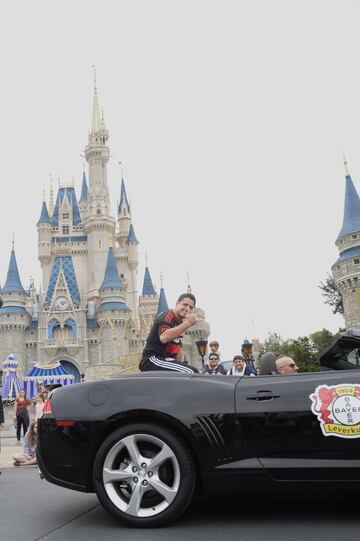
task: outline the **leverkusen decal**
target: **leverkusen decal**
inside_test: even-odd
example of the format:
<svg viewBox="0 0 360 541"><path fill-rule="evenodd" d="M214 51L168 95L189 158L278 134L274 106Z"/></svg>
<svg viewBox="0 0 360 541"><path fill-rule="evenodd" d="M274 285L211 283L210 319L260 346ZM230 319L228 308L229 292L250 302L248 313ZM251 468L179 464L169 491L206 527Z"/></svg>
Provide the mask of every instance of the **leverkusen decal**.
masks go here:
<svg viewBox="0 0 360 541"><path fill-rule="evenodd" d="M360 438L360 385L348 384L343 384L334 386L320 385L315 389L315 393L310 395L311 402L311 410L317 417L320 422L321 429L324 436L334 436L344 438Z"/></svg>

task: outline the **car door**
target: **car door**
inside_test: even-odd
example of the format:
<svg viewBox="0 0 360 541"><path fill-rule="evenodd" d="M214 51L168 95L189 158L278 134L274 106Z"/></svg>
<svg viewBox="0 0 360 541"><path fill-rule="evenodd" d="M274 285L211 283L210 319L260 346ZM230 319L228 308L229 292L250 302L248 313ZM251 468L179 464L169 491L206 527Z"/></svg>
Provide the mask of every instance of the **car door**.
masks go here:
<svg viewBox="0 0 360 541"><path fill-rule="evenodd" d="M246 436L246 441L252 456L256 456L267 471L276 480L323 480L360 479L360 397L360 370L348 370L288 375L260 376L240 379L236 387L236 411L238 419Z"/></svg>

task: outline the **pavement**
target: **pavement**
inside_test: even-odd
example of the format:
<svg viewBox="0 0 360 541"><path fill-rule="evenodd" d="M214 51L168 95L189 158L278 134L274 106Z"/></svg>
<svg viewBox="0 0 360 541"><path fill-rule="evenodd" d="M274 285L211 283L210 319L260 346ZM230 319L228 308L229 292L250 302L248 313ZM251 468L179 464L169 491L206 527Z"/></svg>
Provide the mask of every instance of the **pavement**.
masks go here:
<svg viewBox="0 0 360 541"><path fill-rule="evenodd" d="M22 453L22 445L17 445L16 434L13 419L13 414L14 410L13 406L5 406L4 409L5 423L5 427L0 430L0 469L3 468L14 467L12 458L15 453ZM35 419L34 409L32 405L29 409L30 420ZM25 466L30 468L34 466ZM22 443L23 438L21 438Z"/></svg>

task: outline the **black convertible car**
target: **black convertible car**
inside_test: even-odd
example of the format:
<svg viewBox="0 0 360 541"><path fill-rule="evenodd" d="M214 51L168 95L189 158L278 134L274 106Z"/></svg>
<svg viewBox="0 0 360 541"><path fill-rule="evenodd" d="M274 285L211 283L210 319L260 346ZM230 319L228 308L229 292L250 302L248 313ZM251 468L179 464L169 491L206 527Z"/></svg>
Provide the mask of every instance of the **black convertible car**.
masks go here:
<svg viewBox="0 0 360 541"><path fill-rule="evenodd" d="M40 425L37 451L40 470L47 481L72 489L96 493L101 503L112 516L131 526L141 527L158 526L176 518L186 509L195 494L286 489L293 488L308 491L321 487L322 491L334 488L360 488L360 379L358 349L360 345L360 331L347 331L320 358L320 372L286 376L274 375L254 377L186 375L166 372L151 372L79 384L54 390Z"/></svg>

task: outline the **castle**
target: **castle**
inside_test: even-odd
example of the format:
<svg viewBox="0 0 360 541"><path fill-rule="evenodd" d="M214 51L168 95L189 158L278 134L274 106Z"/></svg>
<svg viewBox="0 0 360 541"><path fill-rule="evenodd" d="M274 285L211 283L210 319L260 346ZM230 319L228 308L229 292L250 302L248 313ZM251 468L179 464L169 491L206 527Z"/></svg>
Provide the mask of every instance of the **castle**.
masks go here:
<svg viewBox="0 0 360 541"><path fill-rule="evenodd" d="M19 273L13 244L6 280L0 294L3 302L0 312L0 358L4 359L12 352L19 360L19 375L23 376L34 367L50 367L59 362L67 372L74 375L77 381L137 370L143 346L156 315L168 308L164 289L161 284L160 294L155 290L148 265L146 265L141 296L138 290L139 243L136 237L131 209L123 177L120 186L120 200L115 219L111 214L107 175L107 163L110 156L108 143L109 133L100 110L95 79L91 130L85 150L85 157L88 164L88 182L84 171L80 198L78 201L73 184L59 186L55 202L51 191L49 207L43 201L38 224L38 255L42 271L42 289L36 291L33 281L27 290L23 287ZM210 331L203 311L197 307L198 323L184 335L183 346L187 361L196 366L202 364L195 343L199 338L207 339Z"/></svg>

